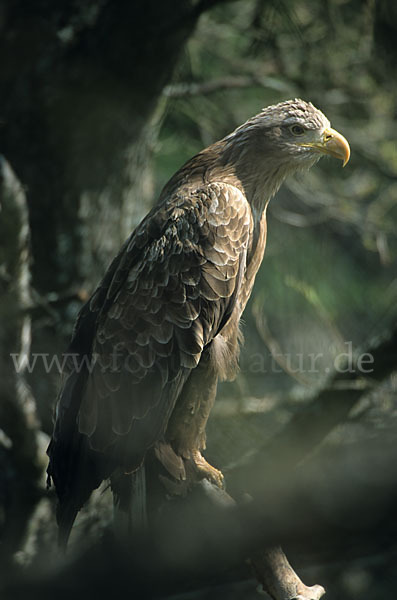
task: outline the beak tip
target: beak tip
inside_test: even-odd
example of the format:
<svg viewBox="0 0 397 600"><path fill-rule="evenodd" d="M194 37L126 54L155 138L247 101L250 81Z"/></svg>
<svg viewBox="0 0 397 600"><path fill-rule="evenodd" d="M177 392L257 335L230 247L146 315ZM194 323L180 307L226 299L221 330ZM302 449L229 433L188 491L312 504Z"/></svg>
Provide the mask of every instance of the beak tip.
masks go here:
<svg viewBox="0 0 397 600"><path fill-rule="evenodd" d="M330 154L336 157L341 159L343 162L342 168L343 166L344 168L349 161L350 157L350 146L345 137L335 130L330 127L326 132L329 137L327 140L326 145Z"/></svg>
<svg viewBox="0 0 397 600"><path fill-rule="evenodd" d="M347 150L345 155L342 160L343 160L343 163L342 168L344 168L346 166L350 159L350 148L351 147L347 146Z"/></svg>

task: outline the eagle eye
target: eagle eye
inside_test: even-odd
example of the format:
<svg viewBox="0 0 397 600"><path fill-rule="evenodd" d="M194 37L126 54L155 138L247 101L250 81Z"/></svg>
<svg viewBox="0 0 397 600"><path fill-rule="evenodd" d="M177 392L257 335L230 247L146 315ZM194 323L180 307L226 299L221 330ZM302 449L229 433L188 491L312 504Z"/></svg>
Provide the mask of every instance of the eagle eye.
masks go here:
<svg viewBox="0 0 397 600"><path fill-rule="evenodd" d="M290 131L293 135L298 136L302 135L305 133L305 129L303 126L295 124L290 127Z"/></svg>

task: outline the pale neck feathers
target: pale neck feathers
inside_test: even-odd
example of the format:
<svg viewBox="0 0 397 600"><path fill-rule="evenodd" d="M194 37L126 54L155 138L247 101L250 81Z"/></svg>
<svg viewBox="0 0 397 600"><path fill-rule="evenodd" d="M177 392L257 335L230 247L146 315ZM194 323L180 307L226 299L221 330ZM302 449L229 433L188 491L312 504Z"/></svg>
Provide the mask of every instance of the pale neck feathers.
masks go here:
<svg viewBox="0 0 397 600"><path fill-rule="evenodd" d="M287 158L282 159L280 155L274 156L270 148L266 149L266 143L253 124L248 123L223 139L209 146L187 162L171 179L166 185L161 194L160 202L177 190L189 192L198 187L213 182L223 182L234 186L241 190L251 205L255 220L259 219L269 201L278 190L286 177L296 170Z"/></svg>

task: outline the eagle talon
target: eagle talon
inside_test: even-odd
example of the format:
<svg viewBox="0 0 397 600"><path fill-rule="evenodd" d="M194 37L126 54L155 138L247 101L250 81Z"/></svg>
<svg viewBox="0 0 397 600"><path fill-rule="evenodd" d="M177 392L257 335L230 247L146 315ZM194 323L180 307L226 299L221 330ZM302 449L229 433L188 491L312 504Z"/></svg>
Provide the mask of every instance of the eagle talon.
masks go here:
<svg viewBox="0 0 397 600"><path fill-rule="evenodd" d="M201 480L205 478L221 489L224 489L225 485L223 473L208 463L198 450L192 454L192 460L195 467L195 470Z"/></svg>

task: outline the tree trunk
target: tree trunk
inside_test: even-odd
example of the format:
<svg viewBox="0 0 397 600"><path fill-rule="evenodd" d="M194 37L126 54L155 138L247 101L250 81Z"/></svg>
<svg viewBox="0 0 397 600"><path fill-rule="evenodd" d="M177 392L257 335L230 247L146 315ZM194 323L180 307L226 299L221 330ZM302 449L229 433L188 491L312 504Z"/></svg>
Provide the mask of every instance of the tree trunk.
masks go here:
<svg viewBox="0 0 397 600"><path fill-rule="evenodd" d="M33 287L39 294L38 304L45 309L35 315L40 334L33 338L32 352L46 352L51 356L65 350L75 316L81 302L70 302L86 297L103 275L108 264L132 229L147 211L154 200L150 174L150 158L154 132L151 121L163 87L169 80L179 53L202 11L212 3L196 3L186 0L148 0L80 3L43 1L39 3L5 0L0 5L0 109L3 150L25 188L29 205L33 261L32 269ZM57 372L49 374L38 361L31 378L44 428L51 429L50 407L59 378ZM56 311L46 310L46 303L55 299L67 299L56 305Z"/></svg>
<svg viewBox="0 0 397 600"><path fill-rule="evenodd" d="M30 302L29 254L28 250L29 238L28 213L23 189L6 161L0 156L0 290L0 315L2 326L0 330L0 370L1 376L0 399L0 539L0 562L18 547L37 497L37 480L40 472L37 460L36 426L35 404L25 378L26 362L30 346L31 322L27 312Z"/></svg>

